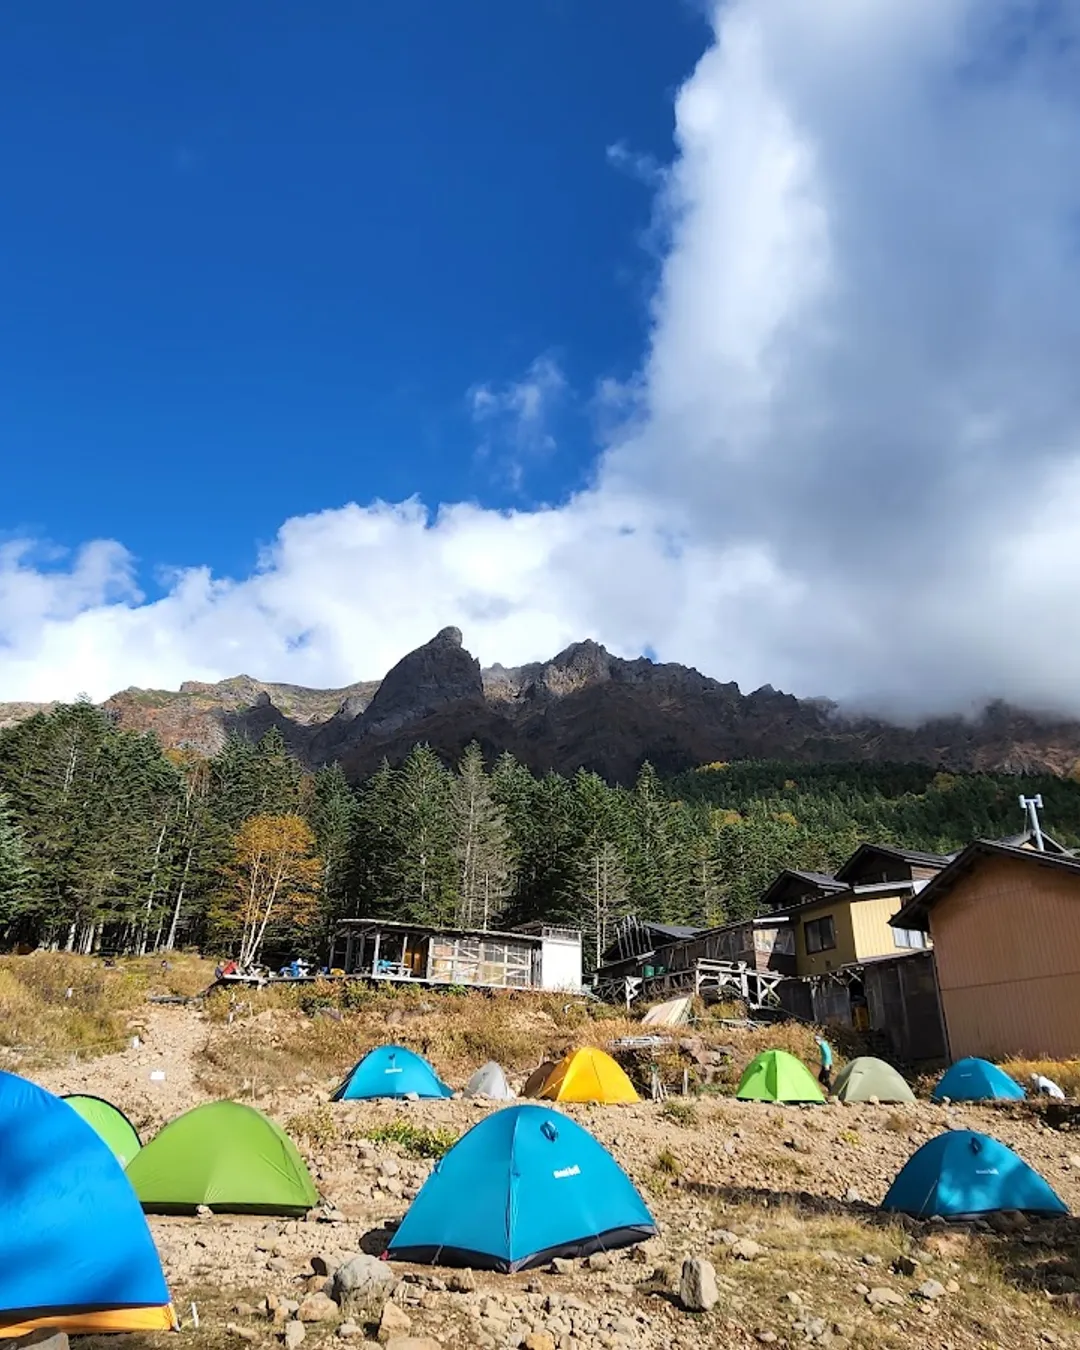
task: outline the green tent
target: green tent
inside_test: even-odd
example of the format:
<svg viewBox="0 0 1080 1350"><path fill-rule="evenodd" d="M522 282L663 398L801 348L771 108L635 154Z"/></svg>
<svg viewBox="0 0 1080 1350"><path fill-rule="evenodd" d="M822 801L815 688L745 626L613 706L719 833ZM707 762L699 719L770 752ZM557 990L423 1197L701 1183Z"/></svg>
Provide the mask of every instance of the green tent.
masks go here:
<svg viewBox="0 0 1080 1350"><path fill-rule="evenodd" d="M86 1123L90 1125L107 1145L125 1169L141 1148L141 1143L134 1127L121 1110L102 1098L85 1094L73 1094L62 1098Z"/></svg>
<svg viewBox="0 0 1080 1350"><path fill-rule="evenodd" d="M781 1050L768 1050L755 1057L747 1067L740 1082L736 1097L741 1100L757 1100L777 1102L824 1102L824 1096L820 1087L804 1064L794 1056Z"/></svg>
<svg viewBox="0 0 1080 1350"><path fill-rule="evenodd" d="M280 1214L302 1214L319 1202L314 1183L296 1147L279 1126L253 1107L229 1101L220 1101L195 1108L168 1124L137 1156L126 1172L145 1211L161 1213L189 1213L201 1205L225 1212Z"/></svg>
<svg viewBox="0 0 1080 1350"><path fill-rule="evenodd" d="M866 1056L856 1058L847 1064L837 1077L833 1094L842 1100L852 1102L868 1102L872 1097L883 1103L914 1102L915 1098L911 1088L895 1068L879 1058Z"/></svg>

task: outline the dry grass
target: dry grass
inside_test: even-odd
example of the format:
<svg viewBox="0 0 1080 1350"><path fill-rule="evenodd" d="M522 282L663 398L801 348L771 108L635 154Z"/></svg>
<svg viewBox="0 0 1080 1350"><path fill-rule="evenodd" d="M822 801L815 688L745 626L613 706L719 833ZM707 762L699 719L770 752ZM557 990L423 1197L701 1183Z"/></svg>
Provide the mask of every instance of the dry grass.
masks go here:
<svg viewBox="0 0 1080 1350"><path fill-rule="evenodd" d="M61 953L35 952L27 955L0 957L0 1045L6 1048L10 1062L36 1063L71 1055L93 1056L121 1050L137 1027L130 1026L151 992L185 994L207 986L213 969L197 958L183 957L170 961L168 970L162 968L160 959L149 958L120 961L111 967L98 960Z"/></svg>
<svg viewBox="0 0 1080 1350"><path fill-rule="evenodd" d="M608 1011L580 1001L547 994L486 995L475 991L456 993L404 988L374 989L368 986L326 982L313 985L221 992L207 1000L207 1014L215 1023L233 1023L230 1035L213 1038L201 1068L201 1081L212 1092L258 1091L258 1085L271 1086L341 1077L372 1048L391 1040L424 1055L447 1082L461 1082L486 1060L497 1060L509 1074L526 1074L544 1060L557 1058L575 1045L604 1045L614 1038L640 1029L624 1018L592 1015Z"/></svg>
<svg viewBox="0 0 1080 1350"><path fill-rule="evenodd" d="M919 1238L900 1224L843 1213L820 1213L794 1202L773 1200L766 1206L734 1202L717 1207L716 1226L754 1239L768 1250L753 1262L733 1261L729 1248L719 1244L713 1253L719 1276L734 1280L726 1295L732 1314L755 1330L770 1331L782 1341L802 1341L797 1323L810 1317L822 1318L834 1333L858 1347L910 1347L913 1343L958 1346L1038 1344L1042 1331L1071 1338L1077 1324L1068 1313L1019 1287L1007 1276L994 1240L947 1232ZM875 1314L856 1287L889 1286L905 1297L903 1305ZM945 1284L953 1279L960 1288L929 1307L912 1297L914 1289L928 1277ZM913 1277L893 1273L892 1262L900 1255L914 1256L920 1263Z"/></svg>
<svg viewBox="0 0 1080 1350"><path fill-rule="evenodd" d="M1030 1089L1030 1079L1032 1074L1037 1073L1050 1079L1059 1085L1069 1097L1080 1097L1080 1059L1059 1060L1033 1059L1010 1059L1001 1063L1000 1067L1011 1077L1024 1086Z"/></svg>

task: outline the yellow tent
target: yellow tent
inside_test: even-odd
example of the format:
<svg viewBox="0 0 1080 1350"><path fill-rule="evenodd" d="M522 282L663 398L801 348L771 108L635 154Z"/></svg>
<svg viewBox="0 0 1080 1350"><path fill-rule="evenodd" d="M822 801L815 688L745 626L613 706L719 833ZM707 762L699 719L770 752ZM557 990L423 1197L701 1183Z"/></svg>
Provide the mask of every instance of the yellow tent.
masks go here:
<svg viewBox="0 0 1080 1350"><path fill-rule="evenodd" d="M584 1047L569 1053L553 1067L550 1074L536 1093L538 1097L559 1101L616 1103L637 1102L640 1098L622 1068L606 1053L593 1047Z"/></svg>

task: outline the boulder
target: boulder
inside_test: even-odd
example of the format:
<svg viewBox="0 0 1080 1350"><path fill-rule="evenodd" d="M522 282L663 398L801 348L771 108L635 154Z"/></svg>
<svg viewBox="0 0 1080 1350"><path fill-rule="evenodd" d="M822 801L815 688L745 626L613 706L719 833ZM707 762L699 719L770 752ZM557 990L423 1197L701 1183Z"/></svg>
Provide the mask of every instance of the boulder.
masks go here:
<svg viewBox="0 0 1080 1350"><path fill-rule="evenodd" d="M297 1314L299 1321L305 1323L324 1322L338 1319L340 1311L338 1305L335 1301L323 1292L315 1292L306 1296L300 1304Z"/></svg>
<svg viewBox="0 0 1080 1350"><path fill-rule="evenodd" d="M401 1307L389 1299L383 1307L378 1330L378 1341L385 1343L397 1336L408 1333L411 1329L411 1320Z"/></svg>
<svg viewBox="0 0 1080 1350"><path fill-rule="evenodd" d="M297 1350L304 1340L306 1335L304 1323L293 1320L285 1324L283 1336L283 1340L286 1350Z"/></svg>
<svg viewBox="0 0 1080 1350"><path fill-rule="evenodd" d="M718 1302L719 1296L715 1269L711 1262L702 1258L692 1257L686 1259L682 1266L679 1289L679 1298L684 1308L690 1311L709 1311Z"/></svg>
<svg viewBox="0 0 1080 1350"><path fill-rule="evenodd" d="M337 1269L332 1279L332 1295L340 1303L347 1296L358 1298L379 1294L388 1295L396 1278L389 1264L365 1253L361 1253L352 1257Z"/></svg>
<svg viewBox="0 0 1080 1350"><path fill-rule="evenodd" d="M866 1302L875 1308L891 1306L902 1306L905 1302L904 1296L892 1288L883 1286L870 1289L865 1296Z"/></svg>

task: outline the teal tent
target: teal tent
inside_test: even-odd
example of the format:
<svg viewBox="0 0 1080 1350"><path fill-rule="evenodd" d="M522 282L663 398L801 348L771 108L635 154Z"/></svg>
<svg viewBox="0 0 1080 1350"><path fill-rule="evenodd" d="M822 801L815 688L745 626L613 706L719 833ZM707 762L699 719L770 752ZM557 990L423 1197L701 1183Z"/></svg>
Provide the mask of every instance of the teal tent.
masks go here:
<svg viewBox="0 0 1080 1350"><path fill-rule="evenodd" d="M428 1062L409 1049L394 1044L375 1048L357 1064L333 1095L333 1101L417 1096L422 1098L449 1097L453 1095L452 1089L442 1082Z"/></svg>
<svg viewBox="0 0 1080 1350"><path fill-rule="evenodd" d="M611 1155L584 1129L567 1116L541 1105L520 1105L497 1110L473 1127L440 1161L414 1201L390 1243L390 1259L463 1266L509 1272L535 1267L557 1256L576 1257L629 1245L654 1235L655 1223L639 1192Z"/></svg>
<svg viewBox="0 0 1080 1350"><path fill-rule="evenodd" d="M1014 1152L995 1138L965 1130L952 1130L932 1138L913 1155L896 1176L881 1206L883 1210L905 1213L918 1218L964 1218L1004 1210L1054 1215L1068 1213L1067 1208L1047 1182Z"/></svg>
<svg viewBox="0 0 1080 1350"><path fill-rule="evenodd" d="M940 1101L946 1098L954 1101L998 1100L1021 1099L1026 1096L1025 1090L997 1066L983 1059L970 1057L957 1061L945 1072L932 1094L932 1100Z"/></svg>

